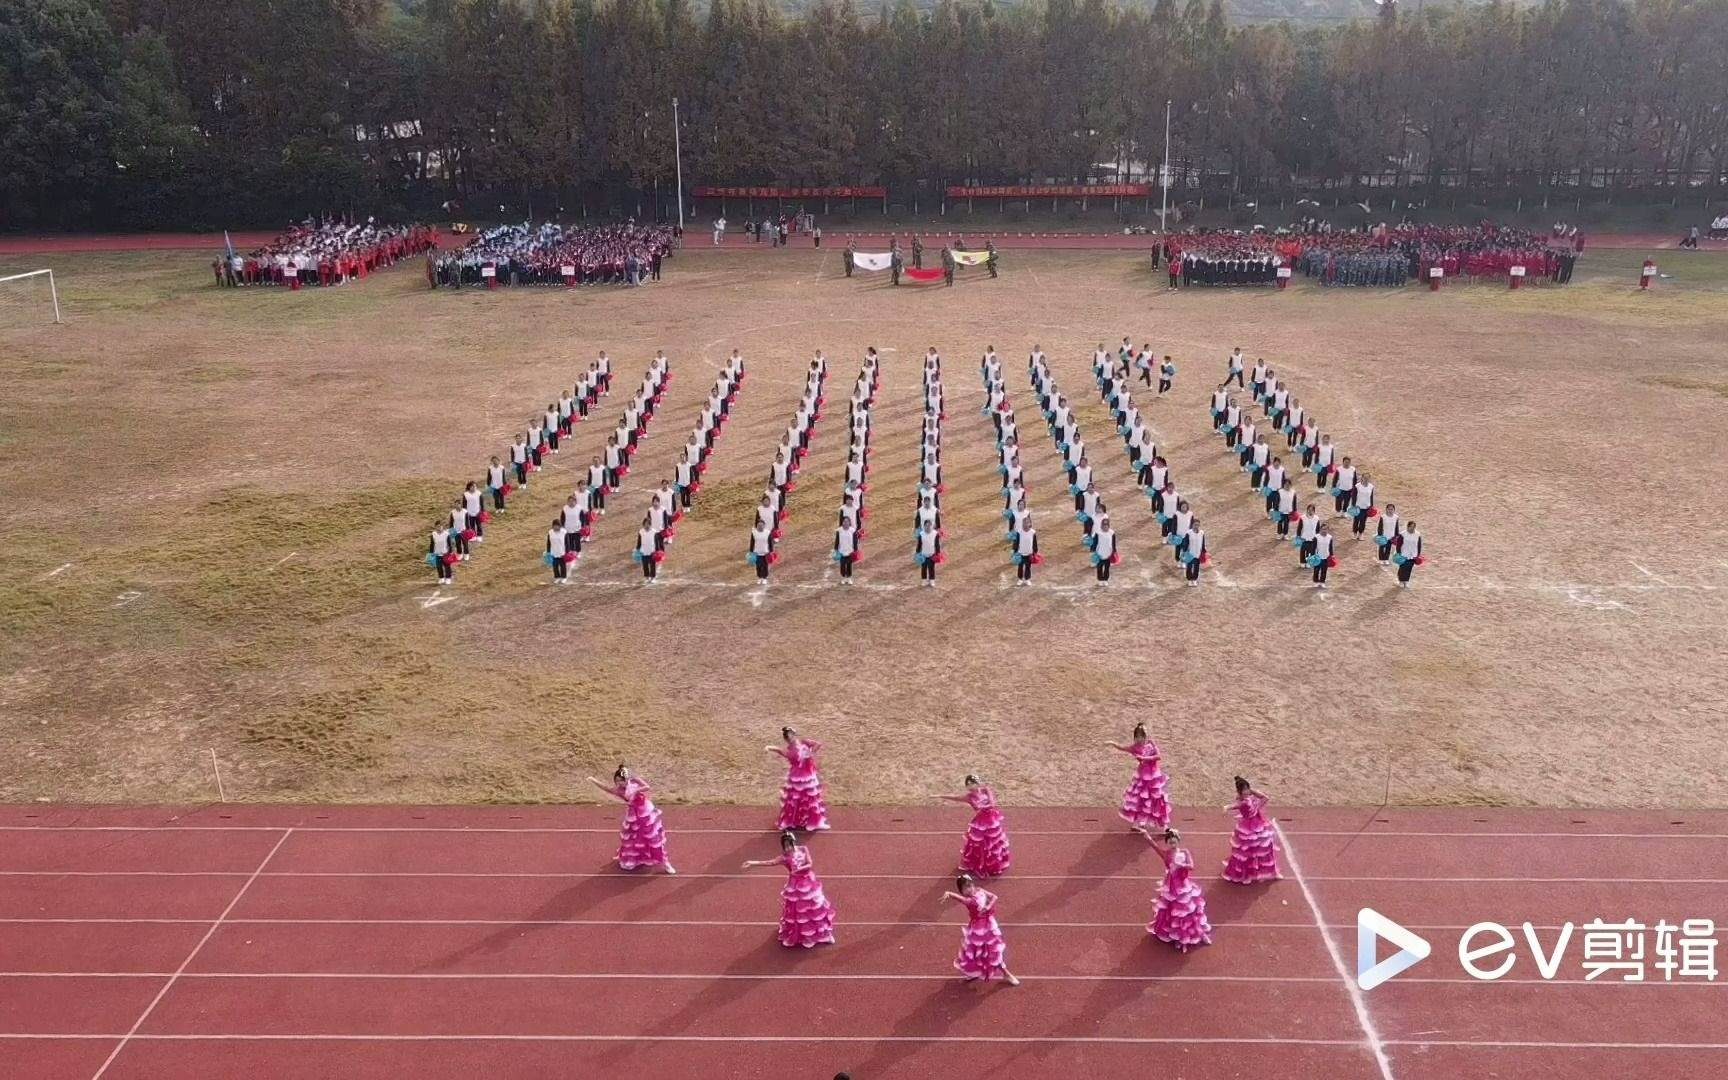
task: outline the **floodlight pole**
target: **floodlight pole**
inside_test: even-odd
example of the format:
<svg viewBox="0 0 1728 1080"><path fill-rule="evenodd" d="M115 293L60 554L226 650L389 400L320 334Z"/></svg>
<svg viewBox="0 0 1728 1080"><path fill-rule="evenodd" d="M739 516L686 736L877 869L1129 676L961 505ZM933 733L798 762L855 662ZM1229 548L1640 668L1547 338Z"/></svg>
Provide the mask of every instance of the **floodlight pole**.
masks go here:
<svg viewBox="0 0 1728 1080"><path fill-rule="evenodd" d="M1162 190L1160 229L1161 242L1167 232L1168 197L1170 184L1170 134L1172 101L1166 100L1166 120L1164 136L1164 162L1160 179Z"/></svg>
<svg viewBox="0 0 1728 1080"><path fill-rule="evenodd" d="M684 208L682 198L681 143L679 128L679 113L678 100L674 95L672 102L674 121L675 160L678 208L678 218L679 232L683 233L684 223Z"/></svg>

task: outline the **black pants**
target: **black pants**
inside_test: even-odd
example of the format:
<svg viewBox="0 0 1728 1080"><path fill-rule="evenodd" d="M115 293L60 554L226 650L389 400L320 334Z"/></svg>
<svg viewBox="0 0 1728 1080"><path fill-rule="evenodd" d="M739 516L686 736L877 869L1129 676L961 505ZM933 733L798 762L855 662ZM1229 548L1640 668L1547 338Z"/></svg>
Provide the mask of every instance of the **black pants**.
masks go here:
<svg viewBox="0 0 1728 1080"><path fill-rule="evenodd" d="M1199 577L1201 568L1201 561L1197 558L1186 564L1186 580L1191 581L1197 581Z"/></svg>
<svg viewBox="0 0 1728 1080"><path fill-rule="evenodd" d="M652 580L656 578L657 574L657 564L653 557L654 552L644 552L641 560L641 564L643 571L643 575L646 580Z"/></svg>
<svg viewBox="0 0 1728 1080"><path fill-rule="evenodd" d="M513 466L517 480L517 486L520 487L525 485L527 481L527 462L513 463Z"/></svg>
<svg viewBox="0 0 1728 1080"><path fill-rule="evenodd" d="M920 579L934 582L937 576L936 565L933 558L926 558L920 565Z"/></svg>
<svg viewBox="0 0 1728 1080"><path fill-rule="evenodd" d="M547 431L547 442L550 449L556 452L559 448L559 431L557 426L555 426Z"/></svg>
<svg viewBox="0 0 1728 1080"><path fill-rule="evenodd" d="M1241 427L1238 425L1226 433L1226 446L1233 449L1237 447L1240 437Z"/></svg>
<svg viewBox="0 0 1728 1080"><path fill-rule="evenodd" d="M1239 370L1228 375L1225 381L1226 385L1232 377L1236 381L1239 388L1245 388L1243 372Z"/></svg>
<svg viewBox="0 0 1728 1080"><path fill-rule="evenodd" d="M1148 462L1142 464L1138 474L1137 482L1142 488L1149 487L1152 482L1152 465Z"/></svg>
<svg viewBox="0 0 1728 1080"><path fill-rule="evenodd" d="M855 555L844 555L838 560L841 576L844 580L850 580L855 562Z"/></svg>
<svg viewBox="0 0 1728 1080"><path fill-rule="evenodd" d="M1107 582L1110 577L1111 563L1109 559L1101 559L1095 568L1097 580L1101 582Z"/></svg>
<svg viewBox="0 0 1728 1080"><path fill-rule="evenodd" d="M495 511L502 512L505 508L505 496L502 487L492 489Z"/></svg>
<svg viewBox="0 0 1728 1080"><path fill-rule="evenodd" d="M1277 521L1277 535L1282 538L1288 537L1291 520L1290 516L1280 516Z"/></svg>
<svg viewBox="0 0 1728 1080"><path fill-rule="evenodd" d="M563 580L567 578L568 570L568 565L564 558L560 556L555 556L551 565L553 580Z"/></svg>
<svg viewBox="0 0 1728 1080"><path fill-rule="evenodd" d="M437 562L436 566L439 579L443 582L448 582L453 580L453 566L445 561L443 556L437 556Z"/></svg>
<svg viewBox="0 0 1728 1080"><path fill-rule="evenodd" d="M1030 556L1020 559L1016 566L1016 574L1018 580L1027 581L1031 581L1033 564Z"/></svg>
<svg viewBox="0 0 1728 1080"><path fill-rule="evenodd" d="M682 509L689 510L692 505L692 494L690 486L685 486L679 489L679 499Z"/></svg>
<svg viewBox="0 0 1728 1080"><path fill-rule="evenodd" d="M1365 512L1353 515L1352 534L1358 537L1364 535L1365 530L1368 520L1368 516Z"/></svg>
<svg viewBox="0 0 1728 1080"><path fill-rule="evenodd" d="M1251 488L1258 490L1263 487L1266 476L1266 468L1263 466L1254 466L1251 471Z"/></svg>
<svg viewBox="0 0 1728 1080"><path fill-rule="evenodd" d="M1298 551L1299 564L1306 565L1308 558L1314 553L1316 546L1316 542L1311 540L1304 540L1300 545Z"/></svg>
<svg viewBox="0 0 1728 1080"><path fill-rule="evenodd" d="M1323 561L1312 568L1312 579L1315 583L1322 584L1326 583L1328 570L1328 561Z"/></svg>
<svg viewBox="0 0 1728 1080"><path fill-rule="evenodd" d="M1141 380L1143 385L1150 386L1152 385L1151 371L1150 367L1142 370L1141 375Z"/></svg>
<svg viewBox="0 0 1728 1080"><path fill-rule="evenodd" d="M1397 576L1400 583L1408 583L1410 579L1416 564L1414 560L1407 560L1397 567Z"/></svg>
<svg viewBox="0 0 1728 1080"><path fill-rule="evenodd" d="M1383 564L1388 564L1395 547L1390 543L1383 545L1376 545L1379 549L1378 559Z"/></svg>
<svg viewBox="0 0 1728 1080"><path fill-rule="evenodd" d="M451 550L460 555L466 555L470 553L470 546L468 541L464 538L460 532L452 530L450 534L450 542Z"/></svg>
<svg viewBox="0 0 1728 1080"><path fill-rule="evenodd" d="M755 565L757 578L760 581L767 582L769 574L769 565L767 555L762 555L757 557Z"/></svg>
<svg viewBox="0 0 1728 1080"><path fill-rule="evenodd" d="M1342 513L1353 504L1353 493L1350 491L1344 491L1335 496L1335 512Z"/></svg>
<svg viewBox="0 0 1728 1080"><path fill-rule="evenodd" d="M1327 485L1328 470L1315 473L1315 485L1316 489L1324 489Z"/></svg>

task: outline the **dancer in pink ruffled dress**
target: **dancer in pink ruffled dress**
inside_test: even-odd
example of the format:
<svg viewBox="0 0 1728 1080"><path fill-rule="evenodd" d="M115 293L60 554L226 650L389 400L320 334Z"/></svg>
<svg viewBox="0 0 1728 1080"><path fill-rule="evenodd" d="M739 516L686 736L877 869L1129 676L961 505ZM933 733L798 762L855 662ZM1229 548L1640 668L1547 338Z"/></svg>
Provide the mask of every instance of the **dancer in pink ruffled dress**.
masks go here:
<svg viewBox="0 0 1728 1080"><path fill-rule="evenodd" d="M1148 830L1141 830L1166 865L1166 873L1156 896L1154 916L1146 931L1185 953L1195 946L1210 944L1211 927L1206 915L1204 895L1198 883L1192 879L1193 861L1190 851L1179 846L1180 836L1175 829L1166 829L1163 833L1164 845Z"/></svg>
<svg viewBox="0 0 1728 1080"><path fill-rule="evenodd" d="M833 944L835 912L813 870L813 862L808 849L798 844L796 834L788 829L780 834L781 856L775 859L744 861L743 869L780 865L788 869L788 879L781 892L782 906L778 937L782 946L810 948L820 944Z"/></svg>
<svg viewBox="0 0 1728 1080"><path fill-rule="evenodd" d="M823 831L828 829L823 786L816 759L822 748L819 742L800 737L795 728L782 727L783 747L766 747L769 752L784 758L788 765L788 772L782 787L780 811L776 828L783 830Z"/></svg>
<svg viewBox="0 0 1728 1080"><path fill-rule="evenodd" d="M660 867L668 874L677 874L667 855L665 832L660 811L650 799L651 789L647 783L634 776L623 764L614 773L612 786L592 777L587 778L594 786L624 803L626 807L616 860L621 869L631 871L641 867Z"/></svg>
<svg viewBox="0 0 1728 1080"><path fill-rule="evenodd" d="M975 812L968 828L959 868L962 872L987 877L1000 876L1008 870L1011 862L1010 848L1001 811L997 808L992 789L975 774L965 776L966 793L962 795L943 795L938 797L944 800L969 804Z"/></svg>
<svg viewBox="0 0 1728 1080"><path fill-rule="evenodd" d="M1112 748L1134 757L1139 762L1136 775L1123 793L1119 815L1132 829L1153 828L1161 830L1169 825L1171 809L1167 793L1168 777L1161 771L1161 755L1157 743L1148 736L1144 725L1137 723L1133 730L1132 742L1127 745L1108 743Z"/></svg>
<svg viewBox="0 0 1728 1080"><path fill-rule="evenodd" d="M959 874L956 883L957 891L944 891L943 900L960 902L968 910L969 918L954 965L967 982L1003 978L1011 986L1018 986L1020 981L1005 965L1005 940L995 916L998 897L980 887L970 874Z"/></svg>
<svg viewBox="0 0 1728 1080"><path fill-rule="evenodd" d="M1277 858L1276 829L1264 812L1269 797L1254 789L1245 777L1235 776L1236 800L1225 809L1233 811L1238 819L1232 836L1231 851L1223 872L1224 879L1233 883L1248 884L1281 879Z"/></svg>

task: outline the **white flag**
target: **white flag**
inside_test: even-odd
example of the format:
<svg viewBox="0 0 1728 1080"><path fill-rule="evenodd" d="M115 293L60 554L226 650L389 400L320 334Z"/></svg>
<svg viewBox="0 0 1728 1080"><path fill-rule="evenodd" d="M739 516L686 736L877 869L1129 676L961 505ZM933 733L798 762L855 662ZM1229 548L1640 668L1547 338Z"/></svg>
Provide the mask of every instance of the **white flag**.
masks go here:
<svg viewBox="0 0 1728 1080"><path fill-rule="evenodd" d="M892 253L869 253L856 251L851 255L855 269L871 271L880 271L890 269L892 262Z"/></svg>

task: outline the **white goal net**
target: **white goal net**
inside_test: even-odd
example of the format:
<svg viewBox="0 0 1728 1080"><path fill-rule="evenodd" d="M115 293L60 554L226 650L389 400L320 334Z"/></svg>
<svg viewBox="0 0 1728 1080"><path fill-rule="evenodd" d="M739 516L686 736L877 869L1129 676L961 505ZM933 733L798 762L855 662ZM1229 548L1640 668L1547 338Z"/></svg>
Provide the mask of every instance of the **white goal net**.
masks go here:
<svg viewBox="0 0 1728 1080"><path fill-rule="evenodd" d="M41 269L19 273L0 275L0 325L19 327L51 322L58 323L62 321L56 284L52 270Z"/></svg>

